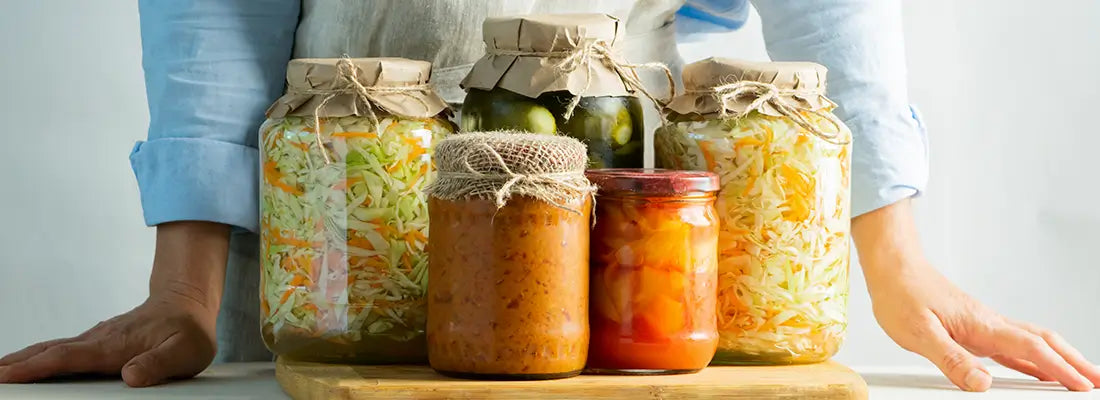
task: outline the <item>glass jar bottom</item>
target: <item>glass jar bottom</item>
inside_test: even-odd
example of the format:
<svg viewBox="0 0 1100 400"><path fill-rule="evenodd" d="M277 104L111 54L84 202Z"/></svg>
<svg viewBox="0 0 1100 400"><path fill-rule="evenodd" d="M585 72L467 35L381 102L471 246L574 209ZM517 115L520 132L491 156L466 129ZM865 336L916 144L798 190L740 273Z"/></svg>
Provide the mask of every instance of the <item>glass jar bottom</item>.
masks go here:
<svg viewBox="0 0 1100 400"><path fill-rule="evenodd" d="M599 368L593 368L591 369L585 369L583 373L587 375L629 375L634 376L657 375L668 375L691 374L701 371L703 369L621 369Z"/></svg>
<svg viewBox="0 0 1100 400"><path fill-rule="evenodd" d="M436 369L435 371L440 374L449 377L462 379L481 380L508 381L520 381L549 380L560 379L573 377L581 374L581 370L571 371L560 373L538 374L508 374L486 373L478 373L464 372L440 370Z"/></svg>
<svg viewBox="0 0 1100 400"><path fill-rule="evenodd" d="M301 336L288 332L275 336L268 328L262 332L268 349L275 354L290 360L309 362L370 365L415 364L423 364L427 362L426 341L424 334L418 334L405 341L384 337L368 336L356 341L335 337L325 338Z"/></svg>
<svg viewBox="0 0 1100 400"><path fill-rule="evenodd" d="M713 366L736 366L740 365L747 366L788 365L811 364L823 362L831 358L832 354L814 353L795 355L786 352L768 353L763 354L755 353L747 353L719 350L715 355L710 364Z"/></svg>

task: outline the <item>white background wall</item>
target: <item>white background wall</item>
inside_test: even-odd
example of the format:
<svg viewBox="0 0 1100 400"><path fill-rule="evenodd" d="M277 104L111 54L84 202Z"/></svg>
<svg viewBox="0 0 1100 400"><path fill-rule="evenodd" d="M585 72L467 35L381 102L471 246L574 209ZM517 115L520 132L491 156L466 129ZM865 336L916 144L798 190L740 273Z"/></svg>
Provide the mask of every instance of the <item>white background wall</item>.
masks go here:
<svg viewBox="0 0 1100 400"><path fill-rule="evenodd" d="M1026 0L913 0L904 4L912 99L923 110L932 142L932 181L927 195L918 202L919 221L930 258L963 288L1009 316L1029 320L1058 330L1095 362L1100 362L1100 264L1095 250L1100 243L1100 170L1096 163L1100 140L1100 2L1093 0L1030 1ZM0 23L0 138L0 273L0 354L39 340L75 334L101 320L130 308L144 299L152 255L153 231L143 226L137 188L126 157L134 141L142 139L148 122L140 64L140 44L136 6L134 1L49 0L45 1L3 1ZM875 325L860 273L853 274L850 334L839 359L850 364L901 364L922 362L894 345ZM747 27L716 44L684 48L688 61L714 53L743 58L765 58L756 17Z"/></svg>

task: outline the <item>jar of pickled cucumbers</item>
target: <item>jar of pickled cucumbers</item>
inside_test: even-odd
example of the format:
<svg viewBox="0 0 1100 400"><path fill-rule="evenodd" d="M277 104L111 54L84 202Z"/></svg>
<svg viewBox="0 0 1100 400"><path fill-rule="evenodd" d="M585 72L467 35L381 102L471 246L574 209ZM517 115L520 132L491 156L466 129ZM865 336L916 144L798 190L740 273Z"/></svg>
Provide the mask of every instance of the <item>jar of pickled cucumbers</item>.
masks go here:
<svg viewBox="0 0 1100 400"><path fill-rule="evenodd" d="M586 370L592 373L623 374L667 374L696 372L707 366L714 355L717 344L716 314L717 253L719 224L715 206L719 177L709 172L638 169L603 169L588 171L587 176L598 188L595 224L591 238L590 317L592 341Z"/></svg>
<svg viewBox="0 0 1100 400"><path fill-rule="evenodd" d="M709 58L686 66L682 76L687 90L668 105L668 124L654 133L657 165L667 168L713 171L722 178L716 207L720 218L717 314L719 342L714 364L793 364L825 361L837 352L845 332L849 265L850 131L831 112L835 105L825 97L825 67L811 63L761 63Z"/></svg>
<svg viewBox="0 0 1100 400"><path fill-rule="evenodd" d="M259 145L262 166L261 195L261 317L263 338L269 349L279 356L308 361L375 364L425 362L425 345L428 219L427 198L423 191L434 174L431 152L434 143L456 128L445 118L446 104L428 86L431 63L401 59L297 59L287 65L287 92L270 107L267 120L261 127Z"/></svg>
<svg viewBox="0 0 1100 400"><path fill-rule="evenodd" d="M440 141L436 154L440 177L429 187L431 224L427 341L430 367L445 375L477 379L529 380L563 378L579 374L584 366L589 346L588 304L588 281L589 238L592 188L583 174L587 160L583 144L571 138L523 133L465 133Z"/></svg>
<svg viewBox="0 0 1100 400"><path fill-rule="evenodd" d="M487 55L477 62L462 84L468 93L461 110L461 124L464 131L514 130L546 134L563 134L580 140L587 145L591 168L623 168L643 166L645 126L642 105L635 91L649 95L630 67L617 61L610 50L619 33L619 20L604 14L571 14L488 18L483 26Z"/></svg>

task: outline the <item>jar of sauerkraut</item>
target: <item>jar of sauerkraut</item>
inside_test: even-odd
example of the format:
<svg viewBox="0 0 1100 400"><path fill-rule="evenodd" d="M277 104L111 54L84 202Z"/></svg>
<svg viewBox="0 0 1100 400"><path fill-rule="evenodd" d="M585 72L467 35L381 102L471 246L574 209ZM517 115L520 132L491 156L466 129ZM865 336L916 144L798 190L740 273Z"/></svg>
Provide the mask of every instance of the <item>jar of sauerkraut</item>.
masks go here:
<svg viewBox="0 0 1100 400"><path fill-rule="evenodd" d="M514 133L465 133L440 141L436 154L440 175L430 188L431 242L427 340L430 366L442 374L466 378L523 380L563 378L579 374L585 364L589 341L588 309L589 257L589 237L592 189L583 173L587 160L583 144L567 137Z"/></svg>
<svg viewBox="0 0 1100 400"><path fill-rule="evenodd" d="M637 66L620 63L614 58L612 47L620 33L620 22L616 18L602 14L554 14L488 18L484 23L486 54L473 68L462 84L468 93L461 109L461 124L464 131L514 130L545 134L560 134L579 139L587 145L591 168L641 168L644 162L644 118L642 104L635 92L650 96L633 71ZM664 68L654 64L645 64L647 68Z"/></svg>
<svg viewBox="0 0 1100 400"><path fill-rule="evenodd" d="M719 346L714 364L784 364L822 362L836 353L845 333L849 262L849 227L850 131L831 112L835 105L825 97L825 67L811 63L759 63L709 58L687 66L682 74L687 91L668 104L668 124L655 132L656 159L659 167L717 172L722 181L717 206L721 222L719 241L718 313Z"/></svg>
<svg viewBox="0 0 1100 400"><path fill-rule="evenodd" d="M262 335L268 347L278 355L298 360L350 363L413 363L426 361L425 345L428 213L424 189L435 173L430 154L434 142L455 129L445 117L446 105L428 86L431 63L401 59L344 59L292 59L287 68L287 93L272 105L260 132L259 147L262 165L261 195L261 307Z"/></svg>

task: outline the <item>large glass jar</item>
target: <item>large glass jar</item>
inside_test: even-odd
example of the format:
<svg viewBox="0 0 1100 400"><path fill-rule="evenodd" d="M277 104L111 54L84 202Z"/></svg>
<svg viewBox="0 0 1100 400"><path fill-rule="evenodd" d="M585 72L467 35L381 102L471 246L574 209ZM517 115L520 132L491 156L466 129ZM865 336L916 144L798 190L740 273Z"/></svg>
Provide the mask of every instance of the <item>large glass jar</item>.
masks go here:
<svg viewBox="0 0 1100 400"><path fill-rule="evenodd" d="M461 122L463 131L515 130L547 134L563 134L580 140L588 145L589 168L639 168L643 166L644 137L644 118L640 101L636 96L621 96L582 97L571 117L565 120L566 106L573 97L567 92L549 92L532 99L498 87L489 91L470 89L461 109Z"/></svg>
<svg viewBox="0 0 1100 400"><path fill-rule="evenodd" d="M599 189L595 214L595 225L591 239L591 267L590 322L592 339L587 368L591 373L634 374L658 374L695 372L705 367L711 360L717 347L716 312L718 217L714 207L719 179L714 173L637 169L589 170L588 177Z"/></svg>
<svg viewBox="0 0 1100 400"><path fill-rule="evenodd" d="M348 363L418 363L426 361L425 345L428 219L427 200L423 190L435 174L430 154L434 142L455 129L451 123L441 117L398 116L379 110L370 117L358 115L320 117L288 115L270 118L262 125L259 142L262 180L260 184L261 238L261 319L263 340L275 354L297 360Z"/></svg>
<svg viewBox="0 0 1100 400"><path fill-rule="evenodd" d="M583 145L569 138L528 134L469 134L456 135L440 144L438 155L440 179L430 188L431 244L428 297L428 353L431 367L442 374L464 378L518 380L553 379L578 375L584 367L589 343L588 310L588 266L591 199L583 173L585 162ZM511 174L530 178L509 183ZM567 155L567 163L559 162L561 155ZM505 169L512 172L506 176L499 175ZM505 160L501 167L496 160Z"/></svg>
<svg viewBox="0 0 1100 400"><path fill-rule="evenodd" d="M566 135L587 144L590 168L642 168L645 161L645 118L639 96L654 97L639 78L636 69L666 69L657 63L629 64L617 59L613 49L620 39L624 22L605 14L545 14L486 18L482 27L486 55L475 63L461 85L468 93L462 106L460 120L463 131L494 131L503 130ZM670 92L675 84L668 73Z"/></svg>
<svg viewBox="0 0 1100 400"><path fill-rule="evenodd" d="M787 364L825 361L837 352L845 332L849 265L849 226L850 132L830 113L833 105L824 98L824 69L811 63L745 63L728 60L707 60L687 66L683 74L689 90L706 90L708 79L718 89L712 109L707 109L708 99L688 98L673 100L670 122L655 133L656 160L660 167L717 172L722 181L717 206L722 225L719 237L718 320L720 340L714 364ZM749 82L722 87L721 76L775 77L767 82ZM768 104L768 108L737 108L774 89L778 95L754 104ZM728 97L726 91L750 89ZM730 107L719 113L719 107Z"/></svg>

